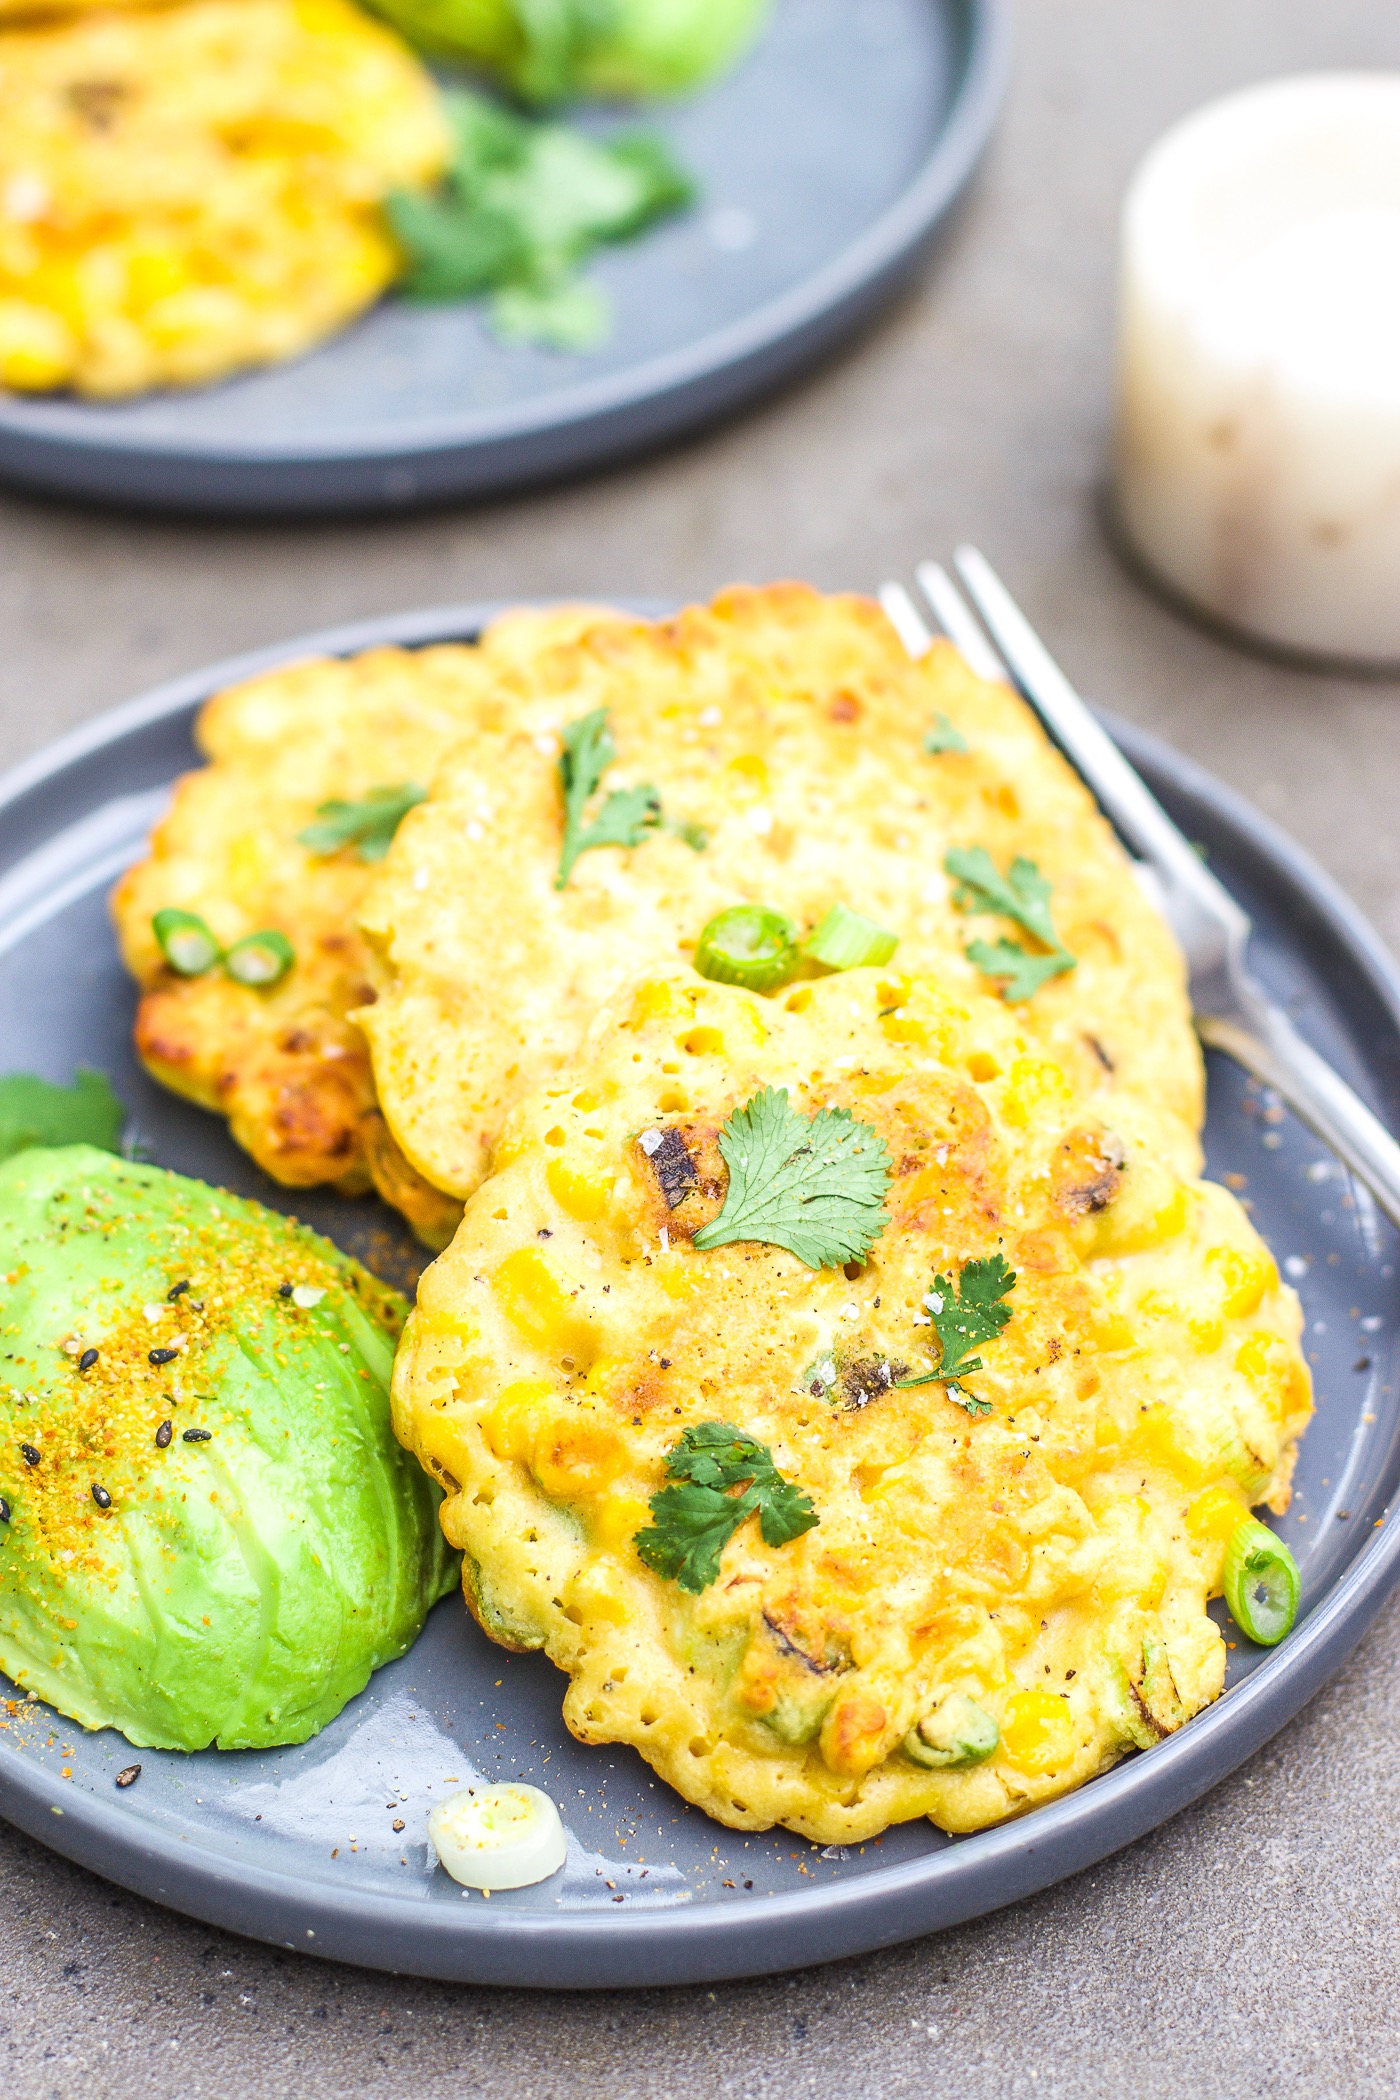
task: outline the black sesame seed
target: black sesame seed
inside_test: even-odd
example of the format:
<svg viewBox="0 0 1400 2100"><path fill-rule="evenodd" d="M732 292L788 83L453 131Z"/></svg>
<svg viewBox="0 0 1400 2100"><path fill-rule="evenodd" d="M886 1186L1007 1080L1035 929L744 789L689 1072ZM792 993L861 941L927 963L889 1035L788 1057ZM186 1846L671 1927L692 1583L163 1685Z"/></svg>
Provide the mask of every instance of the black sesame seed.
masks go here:
<svg viewBox="0 0 1400 2100"><path fill-rule="evenodd" d="M177 1349L170 1347L152 1348L147 1359L153 1365L159 1366L175 1360L180 1353Z"/></svg>
<svg viewBox="0 0 1400 2100"><path fill-rule="evenodd" d="M1372 1358L1367 1355L1363 1355L1356 1360L1353 1366L1353 1370L1358 1373L1367 1371L1371 1368Z"/></svg>
<svg viewBox="0 0 1400 2100"><path fill-rule="evenodd" d="M167 1419L159 1425L155 1434L155 1443L157 1448L164 1449L171 1443L173 1432L173 1424Z"/></svg>
<svg viewBox="0 0 1400 2100"><path fill-rule="evenodd" d="M283 1298L291 1298L293 1291L293 1286L290 1281L285 1281L278 1287L278 1295Z"/></svg>
<svg viewBox="0 0 1400 2100"><path fill-rule="evenodd" d="M112 1501L109 1491L99 1483L94 1482L91 1486L91 1492L93 1500L97 1507L104 1511L110 1509Z"/></svg>
<svg viewBox="0 0 1400 2100"><path fill-rule="evenodd" d="M167 1292L167 1300L172 1303L176 1301L180 1295L190 1290L191 1286L190 1281L186 1279L178 1282Z"/></svg>
<svg viewBox="0 0 1400 2100"><path fill-rule="evenodd" d="M115 1786L125 1789L133 1784L141 1774L142 1767L138 1762L125 1768L115 1776Z"/></svg>
<svg viewBox="0 0 1400 2100"><path fill-rule="evenodd" d="M196 1427L188 1429L182 1433L182 1440L188 1442L199 1442L212 1440L212 1432L206 1429Z"/></svg>
<svg viewBox="0 0 1400 2100"><path fill-rule="evenodd" d="M98 1349L94 1347L89 1347L82 1352L78 1359L78 1368L80 1372L89 1370L98 1361L99 1355Z"/></svg>
<svg viewBox="0 0 1400 2100"><path fill-rule="evenodd" d="M0 1523L7 1524L11 1521L11 1509L8 1500L0 1495Z"/></svg>
<svg viewBox="0 0 1400 2100"><path fill-rule="evenodd" d="M20 1447L22 1455L27 1465L31 1467L36 1466L40 1463L41 1453L32 1443L22 1442Z"/></svg>

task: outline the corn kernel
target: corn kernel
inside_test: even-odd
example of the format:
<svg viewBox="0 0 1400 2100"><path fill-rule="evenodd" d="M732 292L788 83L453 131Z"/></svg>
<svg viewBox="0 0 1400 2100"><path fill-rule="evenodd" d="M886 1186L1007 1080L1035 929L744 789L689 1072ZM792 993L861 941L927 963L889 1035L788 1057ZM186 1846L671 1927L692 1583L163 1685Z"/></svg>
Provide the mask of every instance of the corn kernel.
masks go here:
<svg viewBox="0 0 1400 2100"><path fill-rule="evenodd" d="M498 1460L528 1463L533 1449L535 1424L541 1411L553 1402L554 1388L550 1382L542 1379L528 1379L514 1382L503 1390L488 1413L483 1416L481 1426L489 1448Z"/></svg>
<svg viewBox="0 0 1400 2100"><path fill-rule="evenodd" d="M1248 1512L1242 1494L1214 1484L1197 1496L1188 1507L1185 1519L1188 1530L1199 1543L1214 1541L1224 1544Z"/></svg>
<svg viewBox="0 0 1400 2100"><path fill-rule="evenodd" d="M547 1186L556 1203L570 1216L582 1222L596 1222L606 1211L611 1197L612 1175L570 1165L564 1157L551 1160L546 1172Z"/></svg>
<svg viewBox="0 0 1400 2100"><path fill-rule="evenodd" d="M525 1247L505 1259L494 1272L492 1287L501 1309L522 1337L542 1348L571 1355L581 1370L593 1361L597 1348L597 1332L586 1318L577 1313L563 1284L538 1248Z"/></svg>
<svg viewBox="0 0 1400 2100"><path fill-rule="evenodd" d="M1041 1775L1061 1769L1073 1759L1077 1741L1074 1719L1067 1701L1054 1693L1033 1689L1017 1693L1009 1700L1001 1726L1001 1753L1014 1768L1027 1775Z"/></svg>
<svg viewBox="0 0 1400 2100"><path fill-rule="evenodd" d="M1061 1067L1049 1060L1022 1056L1012 1063L1003 1097L1003 1110L1008 1121L1020 1127L1029 1127L1033 1122L1058 1119L1073 1100L1071 1090Z"/></svg>
<svg viewBox="0 0 1400 2100"><path fill-rule="evenodd" d="M1220 1287L1222 1312L1229 1318L1247 1318L1257 1311L1266 1292L1276 1288L1279 1279L1272 1258L1263 1251L1245 1252L1229 1247L1213 1247L1206 1252L1205 1264L1214 1274Z"/></svg>

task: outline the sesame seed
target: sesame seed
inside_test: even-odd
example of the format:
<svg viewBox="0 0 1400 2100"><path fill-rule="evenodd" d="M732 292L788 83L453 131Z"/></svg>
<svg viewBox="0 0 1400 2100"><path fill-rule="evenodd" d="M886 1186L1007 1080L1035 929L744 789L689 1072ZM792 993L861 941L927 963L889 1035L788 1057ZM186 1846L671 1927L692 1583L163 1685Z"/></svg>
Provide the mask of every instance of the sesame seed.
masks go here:
<svg viewBox="0 0 1400 2100"><path fill-rule="evenodd" d="M8 1500L0 1495L0 1523L8 1524L11 1519L11 1509Z"/></svg>
<svg viewBox="0 0 1400 2100"><path fill-rule="evenodd" d="M148 1359L152 1365L159 1366L175 1360L179 1354L178 1349L171 1347L160 1347L149 1350Z"/></svg>
<svg viewBox="0 0 1400 2100"><path fill-rule="evenodd" d="M174 1303L180 1295L189 1291L191 1287L190 1281L186 1279L178 1282L168 1291L167 1298L169 1302Z"/></svg>
<svg viewBox="0 0 1400 2100"><path fill-rule="evenodd" d="M155 1434L155 1443L157 1448L164 1449L171 1443L173 1432L173 1425L169 1420L165 1420L159 1425Z"/></svg>
<svg viewBox="0 0 1400 2100"><path fill-rule="evenodd" d="M283 1298L290 1298L293 1294L293 1285L288 1281L283 1281L278 1288L278 1295Z"/></svg>
<svg viewBox="0 0 1400 2100"><path fill-rule="evenodd" d="M82 1352L78 1359L78 1368L80 1372L85 1372L98 1362L99 1352L96 1347L89 1347Z"/></svg>
<svg viewBox="0 0 1400 2100"><path fill-rule="evenodd" d="M23 1458L28 1466L33 1467L40 1463L41 1453L32 1443L22 1442L20 1447Z"/></svg>
<svg viewBox="0 0 1400 2100"><path fill-rule="evenodd" d="M182 1440L188 1442L201 1442L211 1440L212 1432L206 1429L196 1427L188 1429L182 1433Z"/></svg>
<svg viewBox="0 0 1400 2100"><path fill-rule="evenodd" d="M110 1493L104 1486L99 1483L93 1482L91 1486L92 1499L98 1508L105 1511L111 1509L112 1499Z"/></svg>
<svg viewBox="0 0 1400 2100"><path fill-rule="evenodd" d="M115 1785L119 1788L125 1789L133 1784L140 1775L142 1768L138 1762L125 1768L115 1776Z"/></svg>

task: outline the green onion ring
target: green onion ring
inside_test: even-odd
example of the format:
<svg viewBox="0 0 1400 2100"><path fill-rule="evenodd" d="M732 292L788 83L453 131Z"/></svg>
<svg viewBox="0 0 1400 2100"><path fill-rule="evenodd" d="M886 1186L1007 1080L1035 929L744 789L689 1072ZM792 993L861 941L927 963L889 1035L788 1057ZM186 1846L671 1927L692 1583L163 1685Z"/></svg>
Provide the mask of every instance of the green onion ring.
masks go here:
<svg viewBox="0 0 1400 2100"><path fill-rule="evenodd" d="M861 967L882 965L890 960L899 944L899 937L841 903L836 903L804 943L804 955L834 972Z"/></svg>
<svg viewBox="0 0 1400 2100"><path fill-rule="evenodd" d="M1231 1535L1225 1550L1222 1584L1227 1607L1238 1626L1252 1642L1264 1646L1276 1646L1293 1628L1298 1610L1300 1582L1299 1569L1289 1549L1272 1531L1252 1517L1241 1521Z"/></svg>
<svg viewBox="0 0 1400 2100"><path fill-rule="evenodd" d="M796 928L781 913L758 906L736 906L721 912L706 924L695 949L694 966L699 974L711 980L760 992L771 990L791 979L799 962Z"/></svg>
<svg viewBox="0 0 1400 2100"><path fill-rule="evenodd" d="M180 976L193 977L204 974L221 959L222 951L216 937L203 918L191 912L171 907L155 912L152 921L152 931L168 963Z"/></svg>
<svg viewBox="0 0 1400 2100"><path fill-rule="evenodd" d="M225 966L230 976L243 985L259 989L270 989L285 976L295 962L295 952L291 943L279 930L267 929L246 936L231 947L225 957Z"/></svg>

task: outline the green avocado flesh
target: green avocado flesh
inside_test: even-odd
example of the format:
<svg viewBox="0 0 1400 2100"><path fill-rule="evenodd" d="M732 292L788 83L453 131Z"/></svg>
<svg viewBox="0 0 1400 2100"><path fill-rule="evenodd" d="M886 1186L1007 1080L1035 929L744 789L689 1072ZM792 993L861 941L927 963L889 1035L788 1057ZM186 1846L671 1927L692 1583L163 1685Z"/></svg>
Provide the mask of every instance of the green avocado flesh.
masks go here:
<svg viewBox="0 0 1400 2100"><path fill-rule="evenodd" d="M0 1166L0 1490L10 1514L0 1525L0 1669L87 1728L116 1727L136 1746L254 1748L302 1742L326 1725L381 1666L409 1649L431 1604L455 1585L458 1570L437 1523L440 1494L391 1436L388 1387L404 1302L324 1240L261 1206L156 1168L80 1145L23 1152Z"/></svg>
<svg viewBox="0 0 1400 2100"><path fill-rule="evenodd" d="M426 48L461 58L497 73L517 95L531 102L550 103L581 94L628 99L686 93L723 73L754 40L770 9L771 0L374 0L378 11Z"/></svg>

